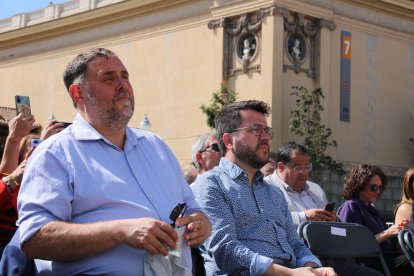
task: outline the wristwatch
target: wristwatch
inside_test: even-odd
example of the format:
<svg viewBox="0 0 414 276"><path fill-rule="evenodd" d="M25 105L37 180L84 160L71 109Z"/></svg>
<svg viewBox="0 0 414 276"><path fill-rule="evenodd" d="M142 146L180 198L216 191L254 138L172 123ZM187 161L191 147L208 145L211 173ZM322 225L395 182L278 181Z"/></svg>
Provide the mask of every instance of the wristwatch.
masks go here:
<svg viewBox="0 0 414 276"><path fill-rule="evenodd" d="M10 193L13 193L13 190L10 184L10 177L6 176L2 178L3 183L5 184L7 188Z"/></svg>

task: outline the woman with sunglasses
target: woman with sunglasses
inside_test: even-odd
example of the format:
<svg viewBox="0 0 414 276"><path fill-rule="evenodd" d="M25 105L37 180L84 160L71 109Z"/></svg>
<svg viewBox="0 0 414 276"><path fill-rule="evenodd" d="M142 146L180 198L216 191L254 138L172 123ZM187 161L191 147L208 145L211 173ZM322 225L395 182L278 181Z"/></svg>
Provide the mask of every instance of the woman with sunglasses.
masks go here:
<svg viewBox="0 0 414 276"><path fill-rule="evenodd" d="M401 230L407 227L407 220L397 225L393 225L388 228L385 219L377 209L373 205L377 199L385 189L387 184L387 177L378 166L366 164L360 164L349 173L345 178L344 182L343 195L346 200L339 208L337 214L340 218L342 222L358 223L364 225L372 231L380 245L382 251L392 275L413 275L414 272L408 263L401 265L395 265L395 259L403 258L397 247L397 241L396 237ZM365 258L358 261L365 265L381 271L381 266L377 258Z"/></svg>

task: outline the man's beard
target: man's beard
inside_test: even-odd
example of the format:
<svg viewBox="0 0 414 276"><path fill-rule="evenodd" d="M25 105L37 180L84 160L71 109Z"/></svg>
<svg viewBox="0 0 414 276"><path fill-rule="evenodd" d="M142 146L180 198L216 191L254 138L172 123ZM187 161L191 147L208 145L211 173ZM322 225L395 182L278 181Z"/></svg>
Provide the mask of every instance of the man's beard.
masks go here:
<svg viewBox="0 0 414 276"><path fill-rule="evenodd" d="M106 103L98 102L95 97L92 96L90 92L89 87L86 86L86 95L89 100L90 104L98 113L96 119L100 121L105 127L114 127L119 129L123 128L127 125L133 114L134 109L134 105L131 101L130 106L132 110L130 114L126 114L121 110L116 108L113 103L114 100ZM103 109L102 106L109 106L109 108ZM120 92L115 98L119 96ZM125 93L127 92L122 92Z"/></svg>
<svg viewBox="0 0 414 276"><path fill-rule="evenodd" d="M259 169L265 165L268 161L268 159L269 155L268 155L264 158L259 157L256 153L259 148L259 147L263 145L263 143L257 145L255 149L256 150L253 150L248 146L240 141L237 142L237 147L238 151L236 152L235 150L234 154L238 159L252 167L252 168Z"/></svg>

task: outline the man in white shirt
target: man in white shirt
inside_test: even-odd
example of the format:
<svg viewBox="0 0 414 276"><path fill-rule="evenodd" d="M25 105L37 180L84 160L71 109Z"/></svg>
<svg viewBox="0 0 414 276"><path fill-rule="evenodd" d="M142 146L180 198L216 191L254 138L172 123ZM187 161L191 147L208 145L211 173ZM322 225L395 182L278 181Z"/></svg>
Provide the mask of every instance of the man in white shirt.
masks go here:
<svg viewBox="0 0 414 276"><path fill-rule="evenodd" d="M288 204L288 207L291 212L292 218L295 225L299 225L302 221L335 221L336 217L335 212L329 212L323 209L327 202L327 198L325 193L319 185L308 180L308 176L312 166L310 162L310 157L306 147L296 142L288 142L280 147L277 153L276 168L275 172L271 175L266 177L265 180L278 186L282 191Z"/></svg>
<svg viewBox="0 0 414 276"><path fill-rule="evenodd" d="M319 185L308 180L308 175L312 168L308 151L302 144L295 142L288 142L280 147L277 152L276 163L277 168L272 175L265 177L265 181L275 185L282 191L286 200L293 219L293 224L298 225L304 221L336 221L336 211L328 211L324 208L327 202L327 198L325 193ZM343 259L321 259L323 266L332 266L338 275L381 275L377 271Z"/></svg>

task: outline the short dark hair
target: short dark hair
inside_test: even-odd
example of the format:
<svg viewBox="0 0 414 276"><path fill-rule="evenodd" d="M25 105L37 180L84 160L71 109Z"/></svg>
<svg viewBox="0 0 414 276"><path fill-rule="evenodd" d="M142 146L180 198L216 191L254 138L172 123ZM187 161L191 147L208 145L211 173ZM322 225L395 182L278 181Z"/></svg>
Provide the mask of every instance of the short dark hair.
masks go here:
<svg viewBox="0 0 414 276"><path fill-rule="evenodd" d="M360 164L355 168L345 177L344 181L343 196L346 200L358 197L359 193L367 186L371 178L377 175L380 177L382 184L383 189L385 190L387 183L387 178L386 176L379 166L367 164Z"/></svg>
<svg viewBox="0 0 414 276"><path fill-rule="evenodd" d="M93 60L97 57L104 57L108 58L110 56L117 56L114 52L104 48L93 48L81 53L77 56L70 62L68 64L63 74L64 84L69 92L69 86L76 82L80 82L84 81L87 68L89 62ZM73 101L74 106L77 107L76 103Z"/></svg>
<svg viewBox="0 0 414 276"><path fill-rule="evenodd" d="M218 142L219 142L219 147L223 156L226 152L226 149L222 139L223 134L231 132L240 127L242 120L240 114L240 110L253 110L263 114L263 115L268 116L270 115L271 111L270 107L266 103L262 101L253 100L243 101L236 102L224 107L215 117L215 124Z"/></svg>
<svg viewBox="0 0 414 276"><path fill-rule="evenodd" d="M297 150L301 155L309 155L307 148L303 145L299 143L294 141L291 141L279 147L276 158L276 161L285 164L285 165L291 161L291 157L292 153L293 150Z"/></svg>

